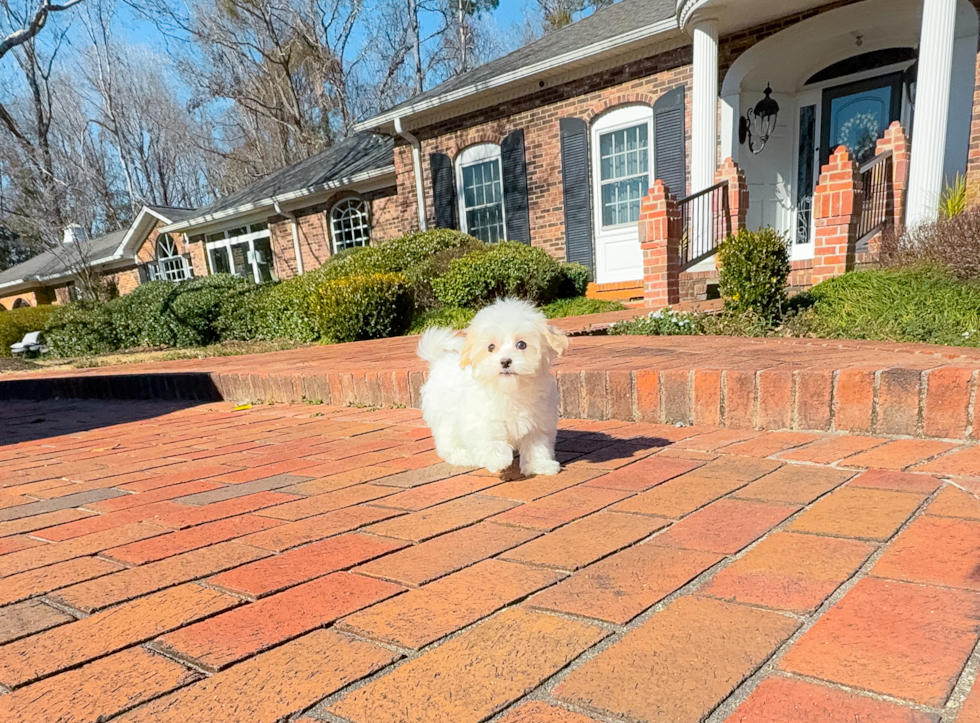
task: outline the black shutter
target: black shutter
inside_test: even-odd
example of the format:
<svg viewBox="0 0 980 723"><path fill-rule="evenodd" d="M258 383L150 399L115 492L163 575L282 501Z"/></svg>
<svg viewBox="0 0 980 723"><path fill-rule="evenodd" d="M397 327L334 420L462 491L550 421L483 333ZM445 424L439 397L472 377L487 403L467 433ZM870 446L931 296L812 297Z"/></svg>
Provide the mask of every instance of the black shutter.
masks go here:
<svg viewBox="0 0 980 723"><path fill-rule="evenodd" d="M433 200L435 215L435 226L439 228L458 229L455 177L452 161L447 155L435 153L430 155L430 168Z"/></svg>
<svg viewBox="0 0 980 723"><path fill-rule="evenodd" d="M580 263L594 271L594 261L588 139L588 125L584 120L573 118L561 118L560 126L562 176L566 253L567 261Z"/></svg>
<svg viewBox="0 0 980 723"><path fill-rule="evenodd" d="M680 86L659 97L654 106L654 170L655 178L662 180L673 195L678 198L683 198L686 194L685 125L685 86Z"/></svg>
<svg viewBox="0 0 980 723"><path fill-rule="evenodd" d="M527 187L527 181L524 138L524 131L520 129L514 131L504 138L501 144L502 173L505 215L506 221L506 240L517 241L527 244L531 243Z"/></svg>

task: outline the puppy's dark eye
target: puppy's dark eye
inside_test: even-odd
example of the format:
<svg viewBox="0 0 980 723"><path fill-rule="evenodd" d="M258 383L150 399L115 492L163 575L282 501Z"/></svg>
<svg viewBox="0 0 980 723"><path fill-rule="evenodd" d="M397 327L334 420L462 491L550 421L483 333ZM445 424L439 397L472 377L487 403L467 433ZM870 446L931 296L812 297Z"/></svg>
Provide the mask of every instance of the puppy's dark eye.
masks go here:
<svg viewBox="0 0 980 723"><path fill-rule="evenodd" d="M488 347L488 352L492 353L494 352L496 348L494 344L490 344Z"/></svg>
<svg viewBox="0 0 980 723"><path fill-rule="evenodd" d="M527 346L526 342L522 341L518 341L516 344L516 348L520 350L525 350Z"/></svg>

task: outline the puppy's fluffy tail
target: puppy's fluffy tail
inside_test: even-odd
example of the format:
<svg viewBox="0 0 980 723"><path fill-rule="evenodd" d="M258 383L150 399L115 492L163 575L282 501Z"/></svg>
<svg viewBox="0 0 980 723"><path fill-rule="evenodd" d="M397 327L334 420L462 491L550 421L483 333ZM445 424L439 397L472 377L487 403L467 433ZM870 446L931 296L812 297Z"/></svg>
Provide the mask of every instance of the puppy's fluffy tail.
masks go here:
<svg viewBox="0 0 980 723"><path fill-rule="evenodd" d="M438 327L431 327L423 333L418 345L417 352L419 357L431 364L436 362L448 354L459 353L463 344L463 339L456 335L454 331L448 328Z"/></svg>

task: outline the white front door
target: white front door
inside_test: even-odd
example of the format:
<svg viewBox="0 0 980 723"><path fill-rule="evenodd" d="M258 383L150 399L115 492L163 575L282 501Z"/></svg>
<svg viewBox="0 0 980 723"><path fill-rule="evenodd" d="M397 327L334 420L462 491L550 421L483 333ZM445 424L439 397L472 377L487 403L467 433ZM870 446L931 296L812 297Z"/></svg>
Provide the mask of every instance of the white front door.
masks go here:
<svg viewBox="0 0 980 723"><path fill-rule="evenodd" d="M650 106L630 106L605 114L592 127L592 141L594 200L596 275L597 284L639 280L643 278L643 263L638 224L642 198L647 194L653 177L652 159L653 135L653 112Z"/></svg>

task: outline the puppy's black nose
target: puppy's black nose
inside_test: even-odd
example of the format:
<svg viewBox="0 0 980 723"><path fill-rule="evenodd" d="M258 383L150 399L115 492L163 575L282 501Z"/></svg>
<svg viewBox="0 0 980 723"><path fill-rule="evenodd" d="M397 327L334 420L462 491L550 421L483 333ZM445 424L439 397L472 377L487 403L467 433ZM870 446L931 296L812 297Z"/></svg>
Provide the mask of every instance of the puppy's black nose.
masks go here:
<svg viewBox="0 0 980 723"><path fill-rule="evenodd" d="M511 365L512 364L512 360L508 358L505 358L500 360L501 365L504 369L508 369Z"/></svg>

